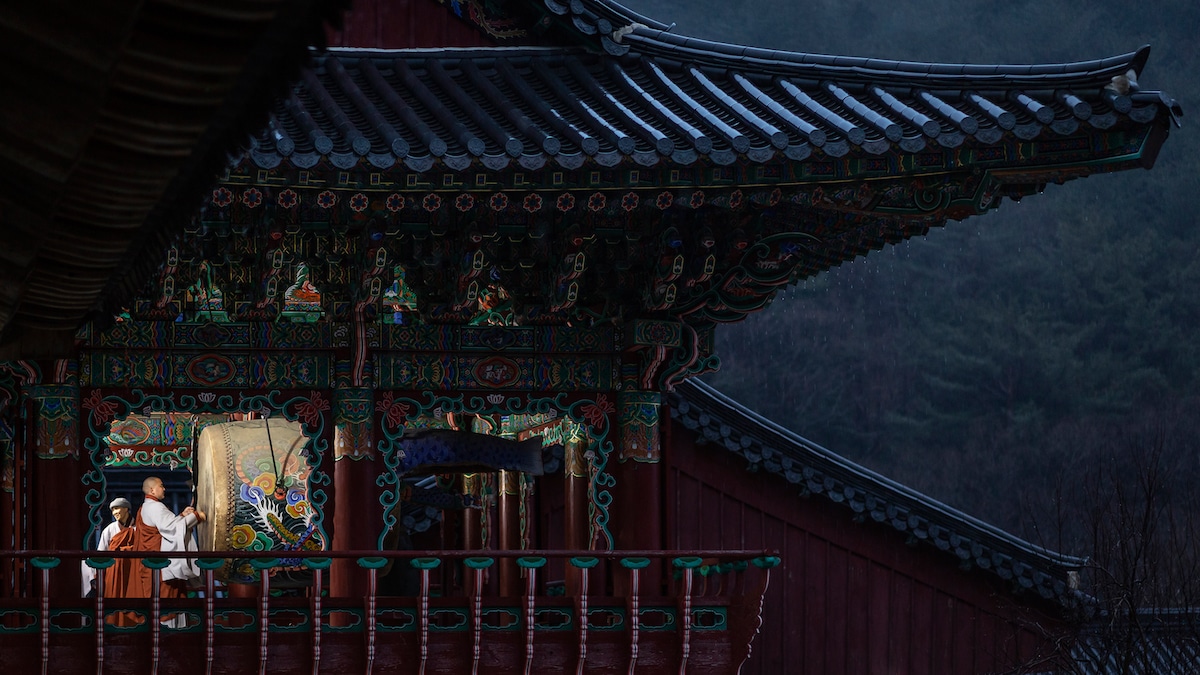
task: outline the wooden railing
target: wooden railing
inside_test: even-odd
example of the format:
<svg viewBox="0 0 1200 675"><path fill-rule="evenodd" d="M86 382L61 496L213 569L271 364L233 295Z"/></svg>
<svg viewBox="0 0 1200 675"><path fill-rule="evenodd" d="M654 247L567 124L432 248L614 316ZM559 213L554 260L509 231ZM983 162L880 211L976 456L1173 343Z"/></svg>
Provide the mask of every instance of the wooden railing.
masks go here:
<svg viewBox="0 0 1200 675"><path fill-rule="evenodd" d="M173 558L197 555L56 551L0 551L0 560L32 572L31 592L0 600L0 672L87 673L247 672L274 673L367 672L397 669L420 673L648 672L731 673L749 656L751 642L760 625L762 604L770 572L780 559L768 551L360 551L284 552L200 554L203 584L191 598L159 598L159 572ZM101 572L119 558L140 558L155 578L151 598L105 598L101 587L95 598L74 598L51 585L69 583L69 567L82 561ZM398 597L378 594L379 571L390 562L411 567L419 581L416 596ZM244 560L260 573L261 584L237 587L223 586L215 577L229 560ZM524 580L521 594L502 596L488 576L496 564L516 564ZM362 597L339 597L328 593L331 572L356 575ZM271 583L285 569L307 574L307 585L280 594Z"/></svg>

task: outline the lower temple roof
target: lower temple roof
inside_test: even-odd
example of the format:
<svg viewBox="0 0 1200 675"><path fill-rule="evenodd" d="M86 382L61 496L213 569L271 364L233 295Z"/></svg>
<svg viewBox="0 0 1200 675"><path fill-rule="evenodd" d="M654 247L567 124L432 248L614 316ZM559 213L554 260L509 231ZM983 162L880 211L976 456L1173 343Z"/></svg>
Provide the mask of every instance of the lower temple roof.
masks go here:
<svg viewBox="0 0 1200 675"><path fill-rule="evenodd" d="M850 510L857 521L876 523L907 535L911 544L930 545L956 558L963 570L978 569L994 574L1009 583L1016 592L1031 592L1069 607L1087 599L1071 585L1071 574L1084 566L1087 560L1053 552L1019 538L843 458L758 415L702 382L694 380L681 384L669 397L671 418L697 433L700 443L717 446L746 459L748 470L765 470L796 486L800 496L825 498Z"/></svg>

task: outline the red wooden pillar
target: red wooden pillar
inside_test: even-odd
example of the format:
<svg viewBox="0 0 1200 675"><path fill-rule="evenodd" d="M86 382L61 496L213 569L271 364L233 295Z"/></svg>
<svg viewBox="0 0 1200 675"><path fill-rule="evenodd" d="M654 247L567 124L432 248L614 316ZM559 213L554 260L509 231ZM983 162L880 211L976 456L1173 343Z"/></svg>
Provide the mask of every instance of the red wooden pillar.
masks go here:
<svg viewBox="0 0 1200 675"><path fill-rule="evenodd" d="M336 551L363 550L377 550L382 518L382 509L376 485L378 471L373 431L374 395L372 388L343 386L335 389L334 449L334 501L332 549ZM367 574L351 559L335 559L331 567L330 594L339 597L361 597L367 594L368 583Z"/></svg>
<svg viewBox="0 0 1200 675"><path fill-rule="evenodd" d="M611 529L617 550L659 550L663 549L662 532L662 492L661 445L659 415L661 396L658 392L624 391L618 395L619 446L616 451L617 460L611 471L617 483L612 507ZM656 583L661 573L661 568L656 564L641 575L647 583ZM616 592L621 593L624 587L622 577L615 578ZM644 591L652 591L649 585Z"/></svg>
<svg viewBox="0 0 1200 675"><path fill-rule="evenodd" d="M522 548L521 525L521 503L523 499L519 472L509 471L498 471L498 548L505 550L517 550ZM507 557L498 561L498 569L500 592L501 597L512 597L521 594L519 573L515 560Z"/></svg>
<svg viewBox="0 0 1200 675"><path fill-rule="evenodd" d="M479 550L483 548L482 529L481 517L487 505L483 503L482 484L482 474L463 474L462 479L462 493L470 498L474 504L480 507L467 510L462 514L462 544L464 550Z"/></svg>
<svg viewBox="0 0 1200 675"><path fill-rule="evenodd" d="M584 550L590 548L590 539L588 505L589 462L586 456L587 444L585 440L573 434L564 444L564 547L573 550ZM579 569L567 563L565 569L565 582L568 595L576 595L579 590L580 575Z"/></svg>
<svg viewBox="0 0 1200 675"><path fill-rule="evenodd" d="M81 457L80 412L80 391L71 370L63 368L60 361L59 374L70 373L67 383L47 384L28 387L25 391L32 404L33 424L33 448L29 499L30 547L41 550L79 551L83 548L88 513L82 480L84 466ZM50 597L77 598L80 594L80 571L78 561L65 561L51 573Z"/></svg>
<svg viewBox="0 0 1200 675"><path fill-rule="evenodd" d="M461 528L462 550L477 551L483 548L482 518L487 507L483 500L482 480L484 474L464 474L461 479L462 494L470 498L475 505L482 508L469 508L462 512L460 521ZM464 592L469 598L475 594L475 577L469 570L463 569L463 584ZM489 570L484 570L485 581Z"/></svg>
<svg viewBox="0 0 1200 675"><path fill-rule="evenodd" d="M5 445L0 448L0 550L14 550L24 548L19 524L20 518L17 495L24 493L23 477L21 469L25 450L19 433L23 425L19 426L19 419L16 424L4 430L10 435L2 441ZM17 596L18 580L17 567L13 559L0 559L0 598ZM9 403L16 409L19 403L14 401ZM17 418L18 414L13 414L13 418Z"/></svg>

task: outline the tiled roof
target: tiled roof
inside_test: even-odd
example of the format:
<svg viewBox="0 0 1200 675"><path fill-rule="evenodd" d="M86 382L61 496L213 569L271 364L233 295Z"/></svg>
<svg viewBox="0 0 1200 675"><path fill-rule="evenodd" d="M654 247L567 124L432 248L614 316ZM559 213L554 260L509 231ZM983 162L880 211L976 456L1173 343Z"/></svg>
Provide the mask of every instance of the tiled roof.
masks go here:
<svg viewBox="0 0 1200 675"><path fill-rule="evenodd" d="M642 26L620 36L620 57L572 48L500 48L396 51L334 50L322 57L288 97L275 106L270 127L256 139L249 158L262 169L286 162L307 169L325 159L340 170L360 165L384 170L400 164L418 172L440 165L458 171L476 162L494 171L511 166L537 169L550 162L573 169L590 160L601 166L654 166L665 161L685 166L702 160L723 166L739 161L802 160L819 150L827 156L909 154L927 149L995 145L1007 136L1022 140L1067 137L1085 129L1107 130L1179 115L1178 105L1160 92L1138 90L1137 78L1148 56L1149 48L1106 59L1068 64L1021 66L932 64L794 53L714 43Z"/></svg>
<svg viewBox="0 0 1200 675"><path fill-rule="evenodd" d="M670 396L671 417L698 434L700 442L719 446L745 459L750 468L774 474L797 486L800 494L821 496L847 508L856 520L874 522L907 534L913 543L925 543L958 559L962 568L986 570L1010 582L1017 592L1027 591L1072 606L1082 597L1068 585L1069 572L1080 569L1086 561L1043 549L843 458L754 413L702 382L691 380L679 385Z"/></svg>
<svg viewBox="0 0 1200 675"><path fill-rule="evenodd" d="M1071 648L1062 668L1038 671L1035 675L1180 675L1200 672L1200 616L1194 608L1150 608L1138 610L1135 615L1102 613L1085 626Z"/></svg>

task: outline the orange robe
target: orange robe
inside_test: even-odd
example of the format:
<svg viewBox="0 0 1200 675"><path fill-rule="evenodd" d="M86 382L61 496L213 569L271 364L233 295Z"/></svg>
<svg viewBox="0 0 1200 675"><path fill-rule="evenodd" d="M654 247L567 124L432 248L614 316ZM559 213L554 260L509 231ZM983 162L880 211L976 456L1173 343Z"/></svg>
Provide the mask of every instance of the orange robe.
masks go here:
<svg viewBox="0 0 1200 675"><path fill-rule="evenodd" d="M115 598L150 598L153 578L151 569L143 565L140 557L119 559L106 571L105 578L104 596ZM145 523L139 510L133 525L124 529L110 540L110 551L122 551L156 552L161 550L162 539L158 529ZM160 580L159 593L161 598L186 598L186 582L182 580ZM141 619L131 612L121 612L109 617L108 623L119 626L130 626L140 624Z"/></svg>

